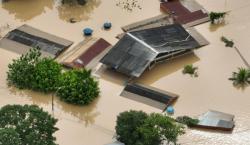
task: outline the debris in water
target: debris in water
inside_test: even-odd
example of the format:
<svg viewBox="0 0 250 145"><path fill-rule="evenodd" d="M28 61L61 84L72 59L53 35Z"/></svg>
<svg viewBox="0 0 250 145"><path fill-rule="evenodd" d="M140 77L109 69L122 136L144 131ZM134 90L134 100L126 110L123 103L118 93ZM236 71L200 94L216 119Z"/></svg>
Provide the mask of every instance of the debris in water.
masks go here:
<svg viewBox="0 0 250 145"><path fill-rule="evenodd" d="M140 4L138 0L118 0L118 3L117 1L116 6L122 7L121 8L126 10L130 12L132 12L135 8L142 9L142 6L141 8Z"/></svg>

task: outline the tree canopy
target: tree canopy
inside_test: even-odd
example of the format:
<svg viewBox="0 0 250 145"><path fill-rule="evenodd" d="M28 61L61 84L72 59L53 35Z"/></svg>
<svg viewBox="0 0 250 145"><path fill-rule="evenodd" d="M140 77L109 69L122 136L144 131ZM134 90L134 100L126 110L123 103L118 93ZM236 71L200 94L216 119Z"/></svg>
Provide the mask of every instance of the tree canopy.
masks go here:
<svg viewBox="0 0 250 145"><path fill-rule="evenodd" d="M63 73L61 64L50 58L41 58L41 52L37 49L31 49L28 53L15 60L9 65L9 69L7 73L7 80L9 84L21 89L31 89L37 91L46 92L44 93L51 92L56 93L62 100L73 104L82 105L86 105L93 101L99 94L99 90L98 83L91 75L91 70L82 69L78 69L68 70Z"/></svg>
<svg viewBox="0 0 250 145"><path fill-rule="evenodd" d="M5 135L0 137L0 142L2 141L17 142L17 144L21 141L21 145L55 145L55 137L53 137L53 133L57 131L58 130L55 126L57 119L55 119L50 115L42 109L35 105L6 105L0 109L0 126L3 130L0 131L0 135L1 134ZM9 139L6 137L10 137Z"/></svg>
<svg viewBox="0 0 250 145"><path fill-rule="evenodd" d="M116 135L117 140L122 142L126 144L127 145L160 145L166 143L164 142L176 144L177 143L177 139L179 135L184 134L184 130L183 126L177 123L176 123L174 119L164 115L157 113L147 114L141 111L136 111L130 110L132 111L127 111L120 114L117 118L116 132L117 136Z"/></svg>
<svg viewBox="0 0 250 145"><path fill-rule="evenodd" d="M59 81L59 86L60 86L57 92L57 95L63 100L69 103L80 105L84 105L88 104L94 100L99 94L98 82L93 79L95 78L91 77L91 72L90 70L82 69L78 69L74 70L68 71L62 74Z"/></svg>

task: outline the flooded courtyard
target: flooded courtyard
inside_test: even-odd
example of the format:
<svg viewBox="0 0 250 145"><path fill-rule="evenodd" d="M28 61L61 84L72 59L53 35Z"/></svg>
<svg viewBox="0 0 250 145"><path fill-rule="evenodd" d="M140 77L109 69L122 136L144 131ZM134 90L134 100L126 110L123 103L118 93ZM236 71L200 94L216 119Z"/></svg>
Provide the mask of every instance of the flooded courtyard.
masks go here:
<svg viewBox="0 0 250 145"><path fill-rule="evenodd" d="M184 56L166 63L162 63L157 65L151 70L144 73L140 78L134 81L178 94L180 97L174 105L175 111L175 116L183 115L187 115L196 117L210 109L216 110L235 115L235 121L236 125L233 133L225 133L196 130L187 130L186 134L179 138L179 143L186 145L245 145L250 144L250 87L236 88L228 79L238 67L245 67L245 65L237 53L234 48L225 47L220 40L220 36L225 36L233 40L246 60L250 63L249 37L250 39L250 0L196 0L209 11L229 11L224 24L211 26L209 22L195 27L210 43L209 45L196 50L192 54ZM99 82L101 93L99 97L92 103L88 106L81 107L67 104L56 98L55 103L55 109L52 113L52 94L43 94L25 90L19 90L7 86L6 81L8 66L12 59L17 58L19 55L4 49L0 49L0 101L0 107L9 104L37 104L59 119L57 126L60 130L55 133L56 142L61 145L103 145L113 142L115 133L116 116L121 112L129 110L142 110L146 112L162 112L159 109L119 96L124 87L124 84L128 78L117 73L99 68L100 75ZM8 2L0 4L0 36L4 36L8 32L23 24L27 24L46 32L65 38L74 42L73 46L57 59L60 63L66 55L76 44L85 39L82 34L82 29L86 27L90 27L94 29L94 37L102 37L112 44L117 42L116 35L122 33L121 27L130 23L152 17L161 14L159 1L139 0L135 7L128 7L132 10L125 9L117 0L108 1L100 0L91 0L86 6L81 6L61 5L59 0L12 0ZM192 64L198 67L198 72L199 76L195 78L182 74L183 65ZM102 29L102 24L107 21L111 21L113 25L112 29L107 31ZM77 23L69 22L73 18Z"/></svg>

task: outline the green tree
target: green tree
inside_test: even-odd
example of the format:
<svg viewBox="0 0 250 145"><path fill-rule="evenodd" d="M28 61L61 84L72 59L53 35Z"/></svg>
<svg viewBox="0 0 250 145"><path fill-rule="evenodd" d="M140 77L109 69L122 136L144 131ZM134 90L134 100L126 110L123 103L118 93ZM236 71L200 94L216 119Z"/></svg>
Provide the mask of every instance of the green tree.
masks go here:
<svg viewBox="0 0 250 145"><path fill-rule="evenodd" d="M93 101L94 99L98 97L99 93L99 91L98 82L94 80L94 79L91 75L91 70L81 69L75 69L66 72L62 74L59 80L59 87L57 91L57 95L63 100L69 103L80 105L86 105Z"/></svg>
<svg viewBox="0 0 250 145"><path fill-rule="evenodd" d="M19 136L23 145L55 145L55 137L53 137L53 133L58 130L55 126L57 120L52 117L48 113L43 111L42 109L37 106L33 105L6 105L0 109L0 128L12 128L14 129L16 133L10 133L16 137Z"/></svg>
<svg viewBox="0 0 250 145"><path fill-rule="evenodd" d="M10 128L3 128L5 129L0 129L0 145L22 145L22 143L19 135L14 129Z"/></svg>
<svg viewBox="0 0 250 145"><path fill-rule="evenodd" d="M30 51L24 55L21 55L21 57L15 60L12 61L14 62L8 65L9 69L7 73L7 80L9 84L21 89L31 88L31 82L33 78L34 70L35 66L39 59L41 55L40 51L37 49L30 49Z"/></svg>
<svg viewBox="0 0 250 145"><path fill-rule="evenodd" d="M34 70L32 82L32 89L44 92L48 92L55 91L58 86L58 81L61 74L62 69L61 65L52 59L50 58L43 58L35 65Z"/></svg>
<svg viewBox="0 0 250 145"><path fill-rule="evenodd" d="M184 134L184 130L183 126L176 123L174 119L164 115L157 113L151 113L147 119L145 119L144 123L140 128L139 126L139 131L142 136L142 139L143 145L159 145L164 144L164 142L170 143L177 144L177 140L178 136Z"/></svg>
<svg viewBox="0 0 250 145"><path fill-rule="evenodd" d="M115 126L117 137L116 135L117 140L118 140L126 144L127 145L136 145L137 140L139 142L140 135L138 130L139 126L142 126L144 122L144 121L148 116L147 114L141 111L136 111L130 110L132 111L121 112L117 118L116 128Z"/></svg>
<svg viewBox="0 0 250 145"><path fill-rule="evenodd" d="M160 145L165 143L166 142L176 144L178 136L184 134L184 127L181 125L175 122L175 120L167 116L161 114L155 113L148 115L145 113L141 111L128 111L130 112L126 112L120 113L121 114L117 117L116 134L117 134L116 139L128 145Z"/></svg>

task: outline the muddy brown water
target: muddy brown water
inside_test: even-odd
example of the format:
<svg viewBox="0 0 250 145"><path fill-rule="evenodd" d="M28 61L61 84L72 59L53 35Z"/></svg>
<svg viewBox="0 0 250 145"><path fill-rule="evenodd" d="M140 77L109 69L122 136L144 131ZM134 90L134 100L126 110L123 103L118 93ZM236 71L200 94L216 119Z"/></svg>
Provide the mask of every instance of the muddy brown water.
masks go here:
<svg viewBox="0 0 250 145"><path fill-rule="evenodd" d="M231 75L232 71L236 71L238 67L244 66L244 64L236 52L233 48L226 48L220 40L220 36L224 35L233 40L248 62L250 59L249 40L250 36L250 0L197 0L209 11L231 11L226 18L225 24L217 26L212 26L208 23L196 26L196 28L210 43L210 45L197 49L194 53L169 62L156 65L153 69L144 73L142 77L135 81L181 95L174 106L176 112L174 116L183 115L197 116L210 109L217 110L235 115L236 127L232 133L223 133L195 130L187 130L187 133L179 138L180 143L186 145L206 145L210 144L219 145L247 145L250 141L250 88L235 88L228 79ZM161 110L119 96L128 77L101 68L100 82L101 96L90 105L83 107L75 106L64 103L55 98L55 109L54 114L51 109L51 94L43 94L25 90L18 90L14 88L9 88L6 84L6 73L8 69L8 65L13 58L17 58L19 55L4 49L0 49L0 107L9 104L36 104L42 107L59 119L57 126L60 130L54 134L57 139L57 143L61 145L101 145L109 143L113 141L115 123L116 117L120 112L132 109L139 110L143 110L147 112L161 112ZM117 43L116 35L122 32L120 27L124 25L160 14L159 1L138 0L142 9L135 9L131 12L116 6L116 1L93 0L87 6L61 6L59 1L47 0L12 0L5 4L0 4L0 32L2 36L11 30L25 23L47 32L66 38L75 42L74 45L83 40L82 29L86 27L90 27L94 29L94 36L104 38L113 44ZM199 77L195 78L182 74L182 70L183 66L192 63L198 67ZM108 31L102 30L102 24L106 21L110 21L113 25L112 29ZM69 23L68 20L73 17L77 22L73 24ZM61 60L65 57L62 56L57 59ZM11 27L5 27L7 23ZM68 53L69 49L64 53Z"/></svg>

